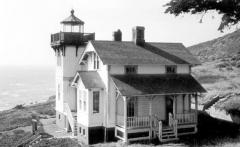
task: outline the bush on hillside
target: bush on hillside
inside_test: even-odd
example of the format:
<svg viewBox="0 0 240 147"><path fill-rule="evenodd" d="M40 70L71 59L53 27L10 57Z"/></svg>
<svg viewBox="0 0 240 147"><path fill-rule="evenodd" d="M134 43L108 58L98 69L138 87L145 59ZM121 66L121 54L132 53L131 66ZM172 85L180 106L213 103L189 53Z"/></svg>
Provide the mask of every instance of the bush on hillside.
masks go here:
<svg viewBox="0 0 240 147"><path fill-rule="evenodd" d="M220 107L226 111L227 113L235 115L233 114L235 114L240 116L240 104L239 95L237 95L233 97L229 99L229 100L222 104L221 105Z"/></svg>
<svg viewBox="0 0 240 147"><path fill-rule="evenodd" d="M16 109L24 109L25 107L21 104L17 105L13 108Z"/></svg>

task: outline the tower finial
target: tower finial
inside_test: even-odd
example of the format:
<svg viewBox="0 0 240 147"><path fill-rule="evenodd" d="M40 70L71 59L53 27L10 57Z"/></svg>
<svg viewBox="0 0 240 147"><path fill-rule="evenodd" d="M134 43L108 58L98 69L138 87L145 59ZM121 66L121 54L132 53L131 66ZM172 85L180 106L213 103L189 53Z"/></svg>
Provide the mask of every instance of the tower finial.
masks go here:
<svg viewBox="0 0 240 147"><path fill-rule="evenodd" d="M74 10L72 9L71 11L71 15L74 15Z"/></svg>

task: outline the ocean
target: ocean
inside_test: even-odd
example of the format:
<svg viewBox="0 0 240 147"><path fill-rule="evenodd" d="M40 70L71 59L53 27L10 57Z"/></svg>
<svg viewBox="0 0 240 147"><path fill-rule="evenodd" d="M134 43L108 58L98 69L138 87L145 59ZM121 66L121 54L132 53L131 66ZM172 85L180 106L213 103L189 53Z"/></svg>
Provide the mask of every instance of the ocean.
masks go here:
<svg viewBox="0 0 240 147"><path fill-rule="evenodd" d="M12 108L19 104L23 104L25 105L32 104L43 101L47 100L50 96L55 95L55 69L54 67L34 66L1 66L0 69L0 111Z"/></svg>

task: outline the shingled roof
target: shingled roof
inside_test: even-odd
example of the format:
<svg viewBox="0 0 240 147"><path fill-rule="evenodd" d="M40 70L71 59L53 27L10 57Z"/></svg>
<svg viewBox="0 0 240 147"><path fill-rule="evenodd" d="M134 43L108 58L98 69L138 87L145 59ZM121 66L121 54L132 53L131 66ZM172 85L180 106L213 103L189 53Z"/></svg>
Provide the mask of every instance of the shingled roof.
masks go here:
<svg viewBox="0 0 240 147"><path fill-rule="evenodd" d="M207 91L189 74L164 74L162 75L111 75L111 77L117 88L118 88L122 95L127 96L145 95L152 94L165 94L163 95L170 94L193 93L199 92L200 93L206 92Z"/></svg>
<svg viewBox="0 0 240 147"><path fill-rule="evenodd" d="M90 88L104 88L104 84L102 80L101 79L100 75L95 71L80 71L78 72L83 83L85 87L85 88L89 89Z"/></svg>
<svg viewBox="0 0 240 147"><path fill-rule="evenodd" d="M184 64L197 65L201 63L180 43L147 43L146 42L144 46L139 46L133 43L134 42L118 41L91 41L92 44L96 51L100 57L104 64L121 64L125 65L148 64L160 64L169 65Z"/></svg>

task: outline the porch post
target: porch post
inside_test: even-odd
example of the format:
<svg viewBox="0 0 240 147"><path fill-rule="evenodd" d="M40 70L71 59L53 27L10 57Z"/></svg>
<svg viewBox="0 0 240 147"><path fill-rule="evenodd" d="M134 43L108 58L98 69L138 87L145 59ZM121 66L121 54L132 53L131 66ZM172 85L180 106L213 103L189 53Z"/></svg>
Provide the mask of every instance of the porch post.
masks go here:
<svg viewBox="0 0 240 147"><path fill-rule="evenodd" d="M198 118L197 120L198 116L198 105L197 92L195 95L195 112L196 118L196 122L198 122Z"/></svg>
<svg viewBox="0 0 240 147"><path fill-rule="evenodd" d="M124 131L125 129L124 133L125 131L124 136L124 142L128 143L127 136L128 135L127 130L127 100L126 96L123 96L124 104Z"/></svg>
<svg viewBox="0 0 240 147"><path fill-rule="evenodd" d="M149 114L150 128L150 133L149 136L151 140L152 138L152 104L153 96L150 96L149 107Z"/></svg>
<svg viewBox="0 0 240 147"><path fill-rule="evenodd" d="M173 98L173 118L176 119L176 114L177 110L176 112L177 108L176 95L174 95Z"/></svg>

